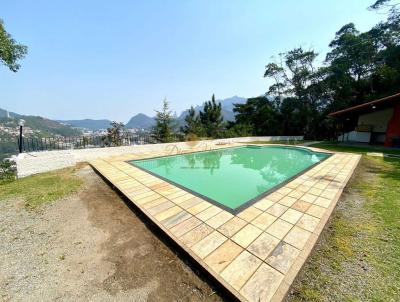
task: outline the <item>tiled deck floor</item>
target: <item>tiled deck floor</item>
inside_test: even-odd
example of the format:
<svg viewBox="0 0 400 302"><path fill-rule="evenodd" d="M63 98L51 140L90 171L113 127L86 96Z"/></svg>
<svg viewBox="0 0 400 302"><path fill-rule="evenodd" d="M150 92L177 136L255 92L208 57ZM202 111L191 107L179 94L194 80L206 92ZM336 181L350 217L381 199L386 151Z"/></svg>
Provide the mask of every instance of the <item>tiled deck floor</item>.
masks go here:
<svg viewBox="0 0 400 302"><path fill-rule="evenodd" d="M242 301L280 301L285 295L295 277L307 258L332 211L342 191L360 159L359 155L337 153L289 183L254 204L235 216L206 201L170 184L127 163L128 160L148 158L167 154L164 152L148 152L140 155L122 156L102 159L91 162L92 166L115 186L155 223L162 229L232 293Z"/></svg>

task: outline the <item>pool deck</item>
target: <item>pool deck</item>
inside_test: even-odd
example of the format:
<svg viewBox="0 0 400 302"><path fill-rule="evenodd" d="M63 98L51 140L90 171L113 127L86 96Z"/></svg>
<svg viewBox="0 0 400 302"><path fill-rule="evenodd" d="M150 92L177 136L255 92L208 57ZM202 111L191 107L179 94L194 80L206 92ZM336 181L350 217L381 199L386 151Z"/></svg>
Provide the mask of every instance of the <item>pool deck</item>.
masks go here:
<svg viewBox="0 0 400 302"><path fill-rule="evenodd" d="M142 212L227 289L241 301L282 301L294 279L309 255L333 210L343 190L354 171L360 159L360 155L345 153L335 153L313 148L307 149L332 153L333 155L277 190L266 196L238 214L234 215L190 193L127 163L128 160L149 158L171 154L171 152L149 152L136 155L118 156L95 160L90 163L95 169L123 194ZM200 151L193 149L187 149L185 153ZM226 146L214 146L214 148L226 148Z"/></svg>

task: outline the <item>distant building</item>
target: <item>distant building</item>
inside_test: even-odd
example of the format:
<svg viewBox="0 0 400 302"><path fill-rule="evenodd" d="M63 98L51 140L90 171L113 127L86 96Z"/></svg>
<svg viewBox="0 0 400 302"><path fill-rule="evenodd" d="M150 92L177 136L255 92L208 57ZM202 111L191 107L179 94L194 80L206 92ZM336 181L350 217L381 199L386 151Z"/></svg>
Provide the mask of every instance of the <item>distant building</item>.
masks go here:
<svg viewBox="0 0 400 302"><path fill-rule="evenodd" d="M337 119L339 127L342 133L338 138L339 141L344 141L365 143L374 144L383 144L388 147L400 147L400 93L383 98L359 105L335 112L328 114Z"/></svg>

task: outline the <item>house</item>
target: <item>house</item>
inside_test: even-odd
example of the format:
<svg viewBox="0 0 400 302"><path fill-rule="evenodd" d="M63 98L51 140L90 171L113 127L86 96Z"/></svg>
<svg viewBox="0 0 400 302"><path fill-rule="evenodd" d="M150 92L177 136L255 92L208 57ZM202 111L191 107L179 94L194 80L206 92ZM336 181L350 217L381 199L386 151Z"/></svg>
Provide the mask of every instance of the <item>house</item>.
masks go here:
<svg viewBox="0 0 400 302"><path fill-rule="evenodd" d="M338 138L339 141L344 141L365 143L374 144L383 144L388 147L400 147L400 93L397 94L338 111L329 114L329 116L336 118L338 127L342 133Z"/></svg>

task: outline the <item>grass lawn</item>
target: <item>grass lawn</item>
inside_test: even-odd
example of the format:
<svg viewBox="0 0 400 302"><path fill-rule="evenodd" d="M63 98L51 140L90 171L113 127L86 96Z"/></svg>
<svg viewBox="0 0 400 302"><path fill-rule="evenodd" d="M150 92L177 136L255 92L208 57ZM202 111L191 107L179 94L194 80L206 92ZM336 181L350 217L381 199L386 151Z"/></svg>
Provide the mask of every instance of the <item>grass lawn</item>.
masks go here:
<svg viewBox="0 0 400 302"><path fill-rule="evenodd" d="M361 146L356 146L342 145L337 143L327 142L320 142L322 143L313 144L309 146L312 147L320 148L333 151L344 152L358 153L363 154L370 152L379 152L383 153L388 154L400 155L400 149L392 149L375 147Z"/></svg>
<svg viewBox="0 0 400 302"><path fill-rule="evenodd" d="M346 189L316 247L293 285L287 301L398 301L400 294L400 160L363 156L354 176Z"/></svg>
<svg viewBox="0 0 400 302"><path fill-rule="evenodd" d="M43 204L55 201L79 190L83 182L78 177L74 175L75 169L73 168L68 168L51 172L39 174L22 178L12 182L0 184L0 199L1 201L20 198L24 201L27 208L33 209Z"/></svg>

